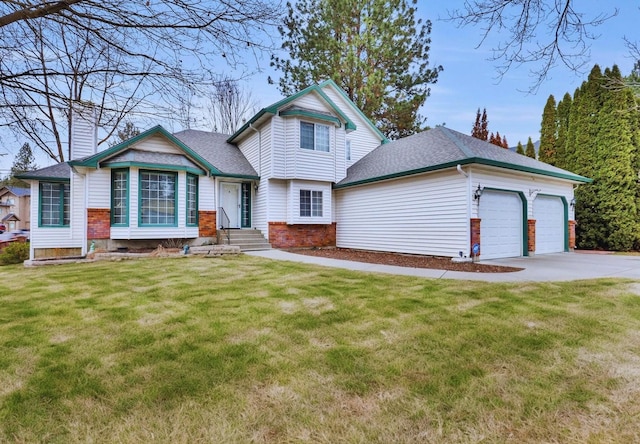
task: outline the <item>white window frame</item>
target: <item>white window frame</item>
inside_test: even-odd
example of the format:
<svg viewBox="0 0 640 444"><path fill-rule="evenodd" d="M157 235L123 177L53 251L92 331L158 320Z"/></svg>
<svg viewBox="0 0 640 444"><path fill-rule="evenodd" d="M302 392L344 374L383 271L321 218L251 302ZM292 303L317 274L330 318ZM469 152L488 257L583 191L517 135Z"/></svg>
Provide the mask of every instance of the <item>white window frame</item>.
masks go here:
<svg viewBox="0 0 640 444"><path fill-rule="evenodd" d="M300 148L303 149L331 153L331 130L329 125L322 124L304 121L300 121ZM311 141L303 138L303 126L313 126L313 140ZM319 143L325 135L320 133L326 131L326 145Z"/></svg>
<svg viewBox="0 0 640 444"><path fill-rule="evenodd" d="M299 211L300 218L323 217L323 191L319 190L299 189L300 196Z"/></svg>

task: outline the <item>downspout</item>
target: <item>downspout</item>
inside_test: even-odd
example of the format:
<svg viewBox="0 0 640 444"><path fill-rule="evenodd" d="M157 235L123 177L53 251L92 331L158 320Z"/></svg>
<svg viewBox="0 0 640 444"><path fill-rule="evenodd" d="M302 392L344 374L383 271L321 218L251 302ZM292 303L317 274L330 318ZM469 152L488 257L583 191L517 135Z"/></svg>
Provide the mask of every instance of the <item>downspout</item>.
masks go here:
<svg viewBox="0 0 640 444"><path fill-rule="evenodd" d="M262 174L262 146L261 131L253 126L253 123L249 122L249 129L250 129L257 133L258 137L258 176L260 181ZM255 228L255 224L253 214L250 214L251 226ZM253 213L254 204L252 202L251 207L251 213ZM255 194L257 190L254 190Z"/></svg>
<svg viewBox="0 0 640 444"><path fill-rule="evenodd" d="M472 191L472 180L469 173L464 171L460 164L457 164L456 168L457 172L466 178L467 188L466 199L467 197L467 202L466 206L467 210L467 249L466 253L467 257L471 257L471 251L468 249L471 243L471 224L472 202L472 197L471 199Z"/></svg>

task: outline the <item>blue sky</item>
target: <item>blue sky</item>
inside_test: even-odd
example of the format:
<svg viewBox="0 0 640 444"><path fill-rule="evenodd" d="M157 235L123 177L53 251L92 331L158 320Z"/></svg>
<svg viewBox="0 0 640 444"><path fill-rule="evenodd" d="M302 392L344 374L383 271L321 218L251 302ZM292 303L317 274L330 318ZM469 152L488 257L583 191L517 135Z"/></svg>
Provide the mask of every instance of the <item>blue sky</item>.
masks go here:
<svg viewBox="0 0 640 444"><path fill-rule="evenodd" d="M515 146L519 140L524 144L529 136L534 140L538 140L542 111L550 93L559 99L567 92L572 93L585 79L593 64L598 63L603 69L617 63L624 75L629 73L633 64L623 40L624 36L633 41L639 41L640 5L634 0L620 0L612 2L604 2L593 0L579 0L576 7L588 17L594 17L601 13L613 12L614 6L619 8L619 14L596 29L599 39L591 41L590 60L583 73L576 73L560 66L552 70L549 77L533 95L526 92L534 82L529 73L532 67L525 65L509 71L500 81L497 77L497 63L489 60L491 53L491 41L477 48L482 36L481 27L470 27L460 28L453 22L445 20L448 10L463 7L464 0L433 1L419 0L418 5L418 15L424 19L430 19L433 23L430 59L433 66L441 64L444 68L421 113L428 118L427 123L432 126L445 123L447 127L465 133L470 133L477 109L487 108L490 131L497 131L506 136L510 145ZM260 63L264 71L246 81L245 86L257 101L260 107L265 107L279 100L281 96L275 85L270 85L265 81L267 74L277 80L281 75L268 67L269 60L266 54ZM6 174L21 143L14 143L11 137L3 137L4 149L0 148L0 152L9 152L7 156L0 157L0 175ZM156 122L163 124L170 131L179 131L180 127L169 122ZM38 156L39 167L52 163L45 157ZM546 30L540 29L540 34Z"/></svg>

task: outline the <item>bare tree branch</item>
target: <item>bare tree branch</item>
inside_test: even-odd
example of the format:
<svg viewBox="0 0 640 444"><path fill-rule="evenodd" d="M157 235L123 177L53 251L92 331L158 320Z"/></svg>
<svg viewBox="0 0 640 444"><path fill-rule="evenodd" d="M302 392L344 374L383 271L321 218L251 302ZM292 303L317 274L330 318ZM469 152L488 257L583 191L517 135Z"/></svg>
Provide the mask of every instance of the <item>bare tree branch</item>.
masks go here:
<svg viewBox="0 0 640 444"><path fill-rule="evenodd" d="M590 50L589 41L600 37L594 32L597 27L618 14L618 9L589 17L575 9L573 0L465 0L464 9L449 11L449 19L455 21L461 26L482 26L482 34L478 47L482 46L493 36L506 36L492 48L493 54L491 60L498 62L497 70L500 78L506 74L512 67L524 64L532 64L531 73L535 80L529 91L534 92L547 77L551 69L560 63L574 71L579 71L589 62Z"/></svg>

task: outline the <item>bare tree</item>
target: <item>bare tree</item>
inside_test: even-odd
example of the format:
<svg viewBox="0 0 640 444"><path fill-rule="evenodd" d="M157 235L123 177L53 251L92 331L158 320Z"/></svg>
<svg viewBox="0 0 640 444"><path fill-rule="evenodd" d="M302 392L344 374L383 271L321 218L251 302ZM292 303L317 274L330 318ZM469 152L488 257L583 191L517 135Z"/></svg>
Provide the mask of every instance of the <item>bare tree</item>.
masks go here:
<svg viewBox="0 0 640 444"><path fill-rule="evenodd" d="M596 28L604 22L618 14L618 8L589 17L575 9L573 0L465 0L464 9L449 11L449 18L463 25L478 25L482 27L483 36L478 46L482 46L491 35L499 35L501 39L493 49L493 61L499 62L498 73L502 77L511 67L531 62L535 67L530 71L536 80L530 90L535 91L553 67L560 63L572 70L579 71L589 63L589 55L590 41L599 37L595 32Z"/></svg>
<svg viewBox="0 0 640 444"><path fill-rule="evenodd" d="M247 119L257 112L258 108L256 101L251 97L251 93L242 89L239 85L237 80L226 77L214 84L210 97L209 110L213 131L228 134L232 134L240 128Z"/></svg>
<svg viewBox="0 0 640 444"><path fill-rule="evenodd" d="M186 84L192 92L203 94L212 85L220 67L220 58L236 70L250 70L242 61L249 56L259 59L261 51L273 47L269 32L279 17L278 8L268 0L183 0L132 2L117 0L93 1L89 0L44 1L12 1L0 3L0 126L8 126L28 139L55 161L65 161L65 147L70 133L69 112L73 103L91 103L98 111L98 123L102 129L99 144L111 137L125 117L134 113L172 116Z"/></svg>

